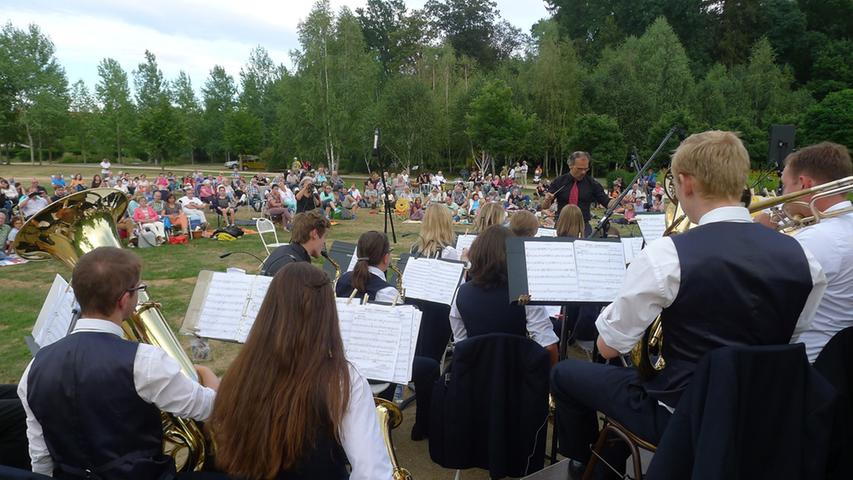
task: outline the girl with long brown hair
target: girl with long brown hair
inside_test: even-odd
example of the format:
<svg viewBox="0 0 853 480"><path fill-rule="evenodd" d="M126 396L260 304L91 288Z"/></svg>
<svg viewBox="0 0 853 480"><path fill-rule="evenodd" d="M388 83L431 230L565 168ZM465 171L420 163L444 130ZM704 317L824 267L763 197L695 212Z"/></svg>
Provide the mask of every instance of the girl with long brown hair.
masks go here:
<svg viewBox="0 0 853 480"><path fill-rule="evenodd" d="M217 447L216 465L230 476L248 479L390 479L392 471L389 458L380 434L370 388L367 382L345 358L332 286L325 274L307 262L290 263L274 276L246 343L222 379L210 424ZM352 466L352 472L347 476L345 460Z"/></svg>

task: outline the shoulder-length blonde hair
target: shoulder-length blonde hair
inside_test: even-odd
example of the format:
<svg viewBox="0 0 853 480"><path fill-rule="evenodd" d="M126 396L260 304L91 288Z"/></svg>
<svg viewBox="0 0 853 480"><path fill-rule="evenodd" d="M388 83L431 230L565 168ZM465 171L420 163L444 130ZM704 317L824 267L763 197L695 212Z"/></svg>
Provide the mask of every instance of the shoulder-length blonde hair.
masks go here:
<svg viewBox="0 0 853 480"><path fill-rule="evenodd" d="M483 233L489 226L496 225L502 225L506 217L506 213L501 203L495 202L490 202L481 206L477 213L474 223L474 233Z"/></svg>
<svg viewBox="0 0 853 480"><path fill-rule="evenodd" d="M558 221L555 226L558 237L568 237L581 238L584 236L585 224L581 210L576 205L568 204L560 210Z"/></svg>
<svg viewBox="0 0 853 480"><path fill-rule="evenodd" d="M453 245L455 236L452 227L452 219L450 210L443 205L436 203L427 208L423 220L421 231L417 239L412 247L412 251L424 256L433 256L442 251L445 247Z"/></svg>
<svg viewBox="0 0 853 480"><path fill-rule="evenodd" d="M326 435L340 442L342 420L349 401L350 382L348 364L345 358L332 285L324 272L308 263L299 262L290 264L277 273L271 283L246 343L224 376L218 391L210 423L217 449L216 462L218 467L229 475L244 478L275 478L280 472L295 469L319 436Z"/></svg>

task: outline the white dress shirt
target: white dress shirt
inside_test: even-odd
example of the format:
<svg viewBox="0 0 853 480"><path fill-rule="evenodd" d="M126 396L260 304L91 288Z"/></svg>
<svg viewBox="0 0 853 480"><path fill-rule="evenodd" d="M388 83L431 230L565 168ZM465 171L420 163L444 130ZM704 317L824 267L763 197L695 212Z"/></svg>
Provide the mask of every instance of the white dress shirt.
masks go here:
<svg viewBox="0 0 853 480"><path fill-rule="evenodd" d="M847 327L853 326L853 240L853 213L847 213L837 217L823 220L815 225L803 229L794 236L805 248L812 252L822 266L827 279L827 286L823 297L818 306L811 324L807 329L792 339L792 343L801 342L805 344L809 361L813 363L827 342L838 332ZM825 212L831 212L851 207L851 201L843 201L828 208Z"/></svg>
<svg viewBox="0 0 853 480"><path fill-rule="evenodd" d="M203 421L207 419L211 413L216 392L199 384L181 373L179 364L163 350L152 345L140 343L134 361L133 374L136 393L145 401L156 406L161 410L174 414L179 417ZM51 476L53 472L54 466L45 442L41 425L32 412L27 400L28 376L32 361L23 373L18 386L18 393L26 413L27 431L29 450L33 472ZM123 332L120 326L107 320L80 318L71 335L83 332L110 333L123 338Z"/></svg>
<svg viewBox="0 0 853 480"><path fill-rule="evenodd" d="M601 338L607 345L623 354L628 353L641 338L645 330L663 310L672 304L679 292L681 276L678 254L671 237L662 237L646 246L628 267L619 296L603 310L595 323ZM810 270L813 286L795 327L794 335L808 327L826 287L826 278L819 263L807 248L803 248ZM699 221L699 226L716 222L732 222L749 223L754 222L748 210L742 207L720 207L705 214Z"/></svg>
<svg viewBox="0 0 853 480"><path fill-rule="evenodd" d="M392 468L386 447L380 433L378 419L371 389L367 381L351 363L349 367L350 381L350 398L341 424L341 443L352 468L350 480L379 480L392 479Z"/></svg>
<svg viewBox="0 0 853 480"><path fill-rule="evenodd" d="M393 303L396 301L402 304L398 290L392 286L388 286L378 291L374 300L378 302ZM384 281L387 281L385 272L375 266L369 266L368 268L370 273L378 277Z"/></svg>
<svg viewBox="0 0 853 480"><path fill-rule="evenodd" d="M526 327L530 337L540 345L546 347L558 343L559 339L556 335L553 329L553 325L550 320L547 307L538 305L525 305L526 321ZM455 297L450 311L449 318L453 334L454 343L467 339L467 333L460 313L457 306Z"/></svg>

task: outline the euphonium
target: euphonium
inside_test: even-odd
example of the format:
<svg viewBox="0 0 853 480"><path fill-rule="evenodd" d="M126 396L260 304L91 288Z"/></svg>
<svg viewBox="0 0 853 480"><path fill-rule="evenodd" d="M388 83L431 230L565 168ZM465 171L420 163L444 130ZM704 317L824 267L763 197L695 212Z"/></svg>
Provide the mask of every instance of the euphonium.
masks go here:
<svg viewBox="0 0 853 480"><path fill-rule="evenodd" d="M375 405L380 428L380 432L385 443L393 469L392 476L393 480L413 480L411 473L406 469L399 466L393 444L391 431L402 423L402 413L398 406L388 400L374 397Z"/></svg>
<svg viewBox="0 0 853 480"><path fill-rule="evenodd" d="M63 198L47 206L28 220L17 235L14 248L21 257L31 260L45 260L53 257L73 269L80 256L99 247L122 247L116 233L116 221L124 214L128 204L126 196L119 190L108 188L100 188L82 191ZM159 305L151 301L146 292L139 292L139 303L133 316L123 323L123 329L128 339L151 344L163 349L180 364L182 372L193 380L199 381L195 369L159 309ZM204 436L196 421L179 418L161 411L164 436L164 452L174 458L179 471L199 470L206 459L206 445Z"/></svg>

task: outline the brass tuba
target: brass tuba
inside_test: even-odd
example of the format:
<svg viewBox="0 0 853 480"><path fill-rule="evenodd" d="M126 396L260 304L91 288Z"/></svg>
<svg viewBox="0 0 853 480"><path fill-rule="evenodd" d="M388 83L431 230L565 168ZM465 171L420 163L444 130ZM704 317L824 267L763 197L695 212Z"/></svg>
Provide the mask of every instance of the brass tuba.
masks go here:
<svg viewBox="0 0 853 480"><path fill-rule="evenodd" d="M376 411L381 433L386 446L393 469L392 476L392 480L413 480L411 473L406 469L399 466L393 444L391 431L402 423L402 413L398 406L388 400L374 397Z"/></svg>
<svg viewBox="0 0 853 480"><path fill-rule="evenodd" d="M23 258L30 260L46 260L53 257L73 269L80 256L99 247L122 247L116 233L116 222L126 211L128 203L126 196L119 190L108 188L97 188L83 191L64 197L49 205L31 217L18 233L13 249ZM123 329L128 339L151 344L163 349L180 364L182 372L193 380L199 381L195 369L159 309L159 304L151 301L145 292L139 291L139 303L133 316L123 323ZM164 453L173 457L179 471L189 471L200 470L205 461L207 447L203 433L195 421L176 417L161 411L164 436Z"/></svg>

